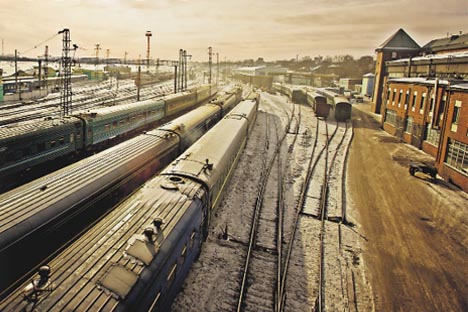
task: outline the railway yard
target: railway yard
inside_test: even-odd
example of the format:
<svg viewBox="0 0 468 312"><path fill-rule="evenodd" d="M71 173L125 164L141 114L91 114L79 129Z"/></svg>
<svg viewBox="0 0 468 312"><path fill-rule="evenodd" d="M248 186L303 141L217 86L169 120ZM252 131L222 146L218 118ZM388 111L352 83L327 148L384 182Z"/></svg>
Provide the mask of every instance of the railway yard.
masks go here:
<svg viewBox="0 0 468 312"><path fill-rule="evenodd" d="M428 177L412 178L407 171L410 160L427 160L427 155L396 140L381 130L378 121L368 112L369 104L354 105L353 121L347 124L321 120L314 117L310 107L296 105L294 113L284 98L262 93L262 100L256 126L210 230L210 235L172 307L173 311L234 311L240 306L244 311L272 311L281 304L285 311L430 311L465 311L467 307L467 229L466 194L441 181L433 185ZM264 203L257 217L258 226L254 248L249 252L251 225L259 199ZM290 247L291 229L297 220L297 227L289 263L285 259ZM311 180L303 202L300 195L309 171ZM239 301L244 272L247 272L243 300ZM291 116L294 116L284 141L279 144ZM324 197L323 187L326 183L328 187L326 202L319 200ZM251 256L249 269L245 270L246 256ZM276 155L276 160L269 173L267 169ZM330 141L328 149L323 149L328 137ZM282 235L282 245L278 246L278 235ZM372 166L365 164L374 160L376 164ZM281 303L275 298L284 295ZM277 225L278 220L283 220L282 226ZM345 211L346 223L342 218ZM350 151L347 159L346 148Z"/></svg>
<svg viewBox="0 0 468 312"><path fill-rule="evenodd" d="M430 160L427 155L383 132L377 117L368 112L369 104L352 104L352 118L336 116L338 109L332 109L328 118L316 117L318 107L304 103L293 103L293 91L288 95L258 91L260 100L244 85L243 100L235 112L229 113L226 99L237 91L219 91L218 99L192 112L147 133L97 154L55 174L19 189L36 195L47 207L45 192L56 186L68 201L67 192L82 193L92 178L83 180L80 191L71 191L59 183L73 177L60 177L67 170L79 176L91 165L93 178L105 175L105 162L117 161L110 166L115 174L128 167L147 179L167 164L172 163L160 176L154 177L139 190L128 189L124 192L125 202L103 210L103 216L86 216L96 218L87 230L78 228L63 247L53 250L50 257L40 257L33 270L24 269L18 282L1 295L0 310L124 310L136 307L147 310L168 309L175 311L462 311L468 310L468 249L468 228L467 195L444 181L435 184L423 174L409 175L409 162ZM131 81L121 81L118 90L108 84L75 88L77 109L84 110L101 105L119 105L135 101L135 88ZM48 114L60 115L59 98L51 97L34 113L29 106L4 106L0 112L0 124L6 126L15 118L32 123ZM216 138L222 137L221 125L224 121L229 132L240 124L232 142L197 142L186 154L181 152L205 131ZM171 81L142 88L142 99L150 99L170 93ZM152 171L134 163L143 161L135 152L155 154L170 144L170 152L161 153L161 160L147 160ZM107 196L112 197L130 178L115 178L109 173ZM93 206L103 205L103 195L92 194ZM10 203L16 195L0 194L0 200ZM45 264L51 266L42 273L30 274ZM254 117L252 99L257 99L258 111ZM74 212L67 213L74 223L80 223ZM204 100L211 98L216 91L210 88ZM185 227L189 213L194 221ZM15 259L1 260L12 266ZM349 102L345 112L351 113ZM49 230L57 231L61 224ZM209 130L219 120L219 124Z"/></svg>

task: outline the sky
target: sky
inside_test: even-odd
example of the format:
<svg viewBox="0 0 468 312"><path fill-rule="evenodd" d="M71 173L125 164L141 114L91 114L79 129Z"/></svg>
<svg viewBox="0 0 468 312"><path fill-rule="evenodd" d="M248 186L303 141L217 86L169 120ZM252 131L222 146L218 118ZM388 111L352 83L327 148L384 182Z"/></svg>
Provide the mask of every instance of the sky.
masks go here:
<svg viewBox="0 0 468 312"><path fill-rule="evenodd" d="M263 58L268 61L307 57L350 54L356 57L375 54L374 49L400 28L405 29L412 38L422 46L433 39L445 37L449 33L468 32L468 0L265 0L78 0L0 0L0 37L3 41L4 54L13 54L16 48L22 56L36 57L44 54L45 45L49 45L50 55L61 55L62 37L56 33L64 28L70 29L72 43L80 46L74 56L95 56L95 44L101 44L100 57L105 57L108 48L110 57L123 58L128 51L128 58L146 58L146 31L151 31L151 58L177 60L179 49L184 49L197 61L207 61L209 45L221 60L238 60Z"/></svg>

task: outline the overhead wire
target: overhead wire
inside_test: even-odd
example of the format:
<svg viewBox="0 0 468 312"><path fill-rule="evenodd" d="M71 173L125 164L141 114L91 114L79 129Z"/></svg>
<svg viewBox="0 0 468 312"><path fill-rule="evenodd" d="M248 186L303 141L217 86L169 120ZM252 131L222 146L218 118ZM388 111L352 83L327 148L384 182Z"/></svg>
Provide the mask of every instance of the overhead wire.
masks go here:
<svg viewBox="0 0 468 312"><path fill-rule="evenodd" d="M57 33L52 36L41 42L35 45L31 48L23 52L21 52L22 55L26 54L31 51L37 48L39 47L37 46L41 46L54 38L60 34Z"/></svg>

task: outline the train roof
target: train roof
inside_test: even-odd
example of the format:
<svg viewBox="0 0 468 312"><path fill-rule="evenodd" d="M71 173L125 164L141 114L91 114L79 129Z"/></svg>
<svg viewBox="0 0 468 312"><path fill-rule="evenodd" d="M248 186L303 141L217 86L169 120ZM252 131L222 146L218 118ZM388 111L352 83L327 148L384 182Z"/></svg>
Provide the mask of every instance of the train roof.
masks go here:
<svg viewBox="0 0 468 312"><path fill-rule="evenodd" d="M80 121L78 118L70 116L71 117L59 118L55 118L47 120L43 120L31 122L18 123L14 124L0 126L0 141L6 141L12 139L17 139L22 136L34 136L41 132L46 132L54 128L58 130L61 128L69 128L72 124Z"/></svg>
<svg viewBox="0 0 468 312"><path fill-rule="evenodd" d="M94 190L93 185L98 181L99 187L103 187L118 176L126 176L130 163L138 163L142 161L141 157L147 153L156 154L159 150L162 142L166 142L170 139L176 147L179 141L175 138L167 137L164 131L155 132L151 135L141 135L64 168L5 193L0 194L0 249L8 243L13 242L23 235L27 235L31 227L40 224L45 224L61 215L67 211L54 211L60 206L71 210L74 206L69 203L80 203L82 197L86 192L87 188Z"/></svg>
<svg viewBox="0 0 468 312"><path fill-rule="evenodd" d="M139 298L137 292L141 289L135 285L149 283L149 275L145 274L149 263L159 256L159 263L165 264L170 256L164 248L160 248L165 242L178 241L178 236L181 231L173 231L178 227L186 226L183 222L193 221L192 214L201 211L198 207L201 203L195 199L203 195L200 185L192 181L188 181L177 189L165 189L166 179L158 176L149 181L133 195L122 203L66 249L48 263L52 272L50 279L51 288L41 294L41 300L34 305L36 309L46 311L59 309L72 310L95 310L110 311L120 304L129 310ZM27 281L0 304L0 310L12 310L29 307L31 303L24 299L23 289L32 281ZM154 234L153 244L149 243L143 233L149 227L153 227L156 219L162 220L162 225Z"/></svg>
<svg viewBox="0 0 468 312"><path fill-rule="evenodd" d="M256 101L252 100L246 100L241 102L215 126L166 168L162 173L164 175L184 177L202 182L210 189L218 179L218 175L221 173L218 168L222 168L226 160L225 158L232 156L228 151L236 142L236 139L239 134L244 135L246 134L239 131L239 127L245 127L246 131L249 123L249 118L252 118L253 107L256 107Z"/></svg>
<svg viewBox="0 0 468 312"><path fill-rule="evenodd" d="M164 102L163 98L158 98L156 99L151 99L143 101L126 104L112 106L93 109L90 109L86 111L81 111L76 114L82 117L89 118L98 119L103 116L107 117L114 114L117 115L124 113L128 111L133 111L139 108L143 109L152 106L157 106L154 108L160 108L164 106Z"/></svg>

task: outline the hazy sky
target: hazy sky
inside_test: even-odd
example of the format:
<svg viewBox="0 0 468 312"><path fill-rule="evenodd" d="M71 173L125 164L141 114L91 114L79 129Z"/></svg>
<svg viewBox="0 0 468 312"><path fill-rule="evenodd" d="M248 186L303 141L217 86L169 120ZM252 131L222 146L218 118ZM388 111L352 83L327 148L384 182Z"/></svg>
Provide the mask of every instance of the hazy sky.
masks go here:
<svg viewBox="0 0 468 312"><path fill-rule="evenodd" d="M70 29L72 42L80 46L76 56L94 56L94 44L100 43L102 57L109 48L111 57L123 57L126 50L131 58L146 57L146 30L152 30L151 58L177 59L179 48L185 49L197 60L207 60L207 46L212 46L214 51L219 53L221 59L235 60L262 57L266 60L287 59L306 56L348 54L355 56L374 55L374 49L399 28L403 28L422 46L431 39L443 37L448 33L468 32L468 0L267 0L192 0L0 0L0 38L4 39L4 54L13 53L16 48L23 55L35 57L44 53L44 40L54 37L47 42L53 55L61 54L61 36L53 36L60 30L66 27Z"/></svg>

